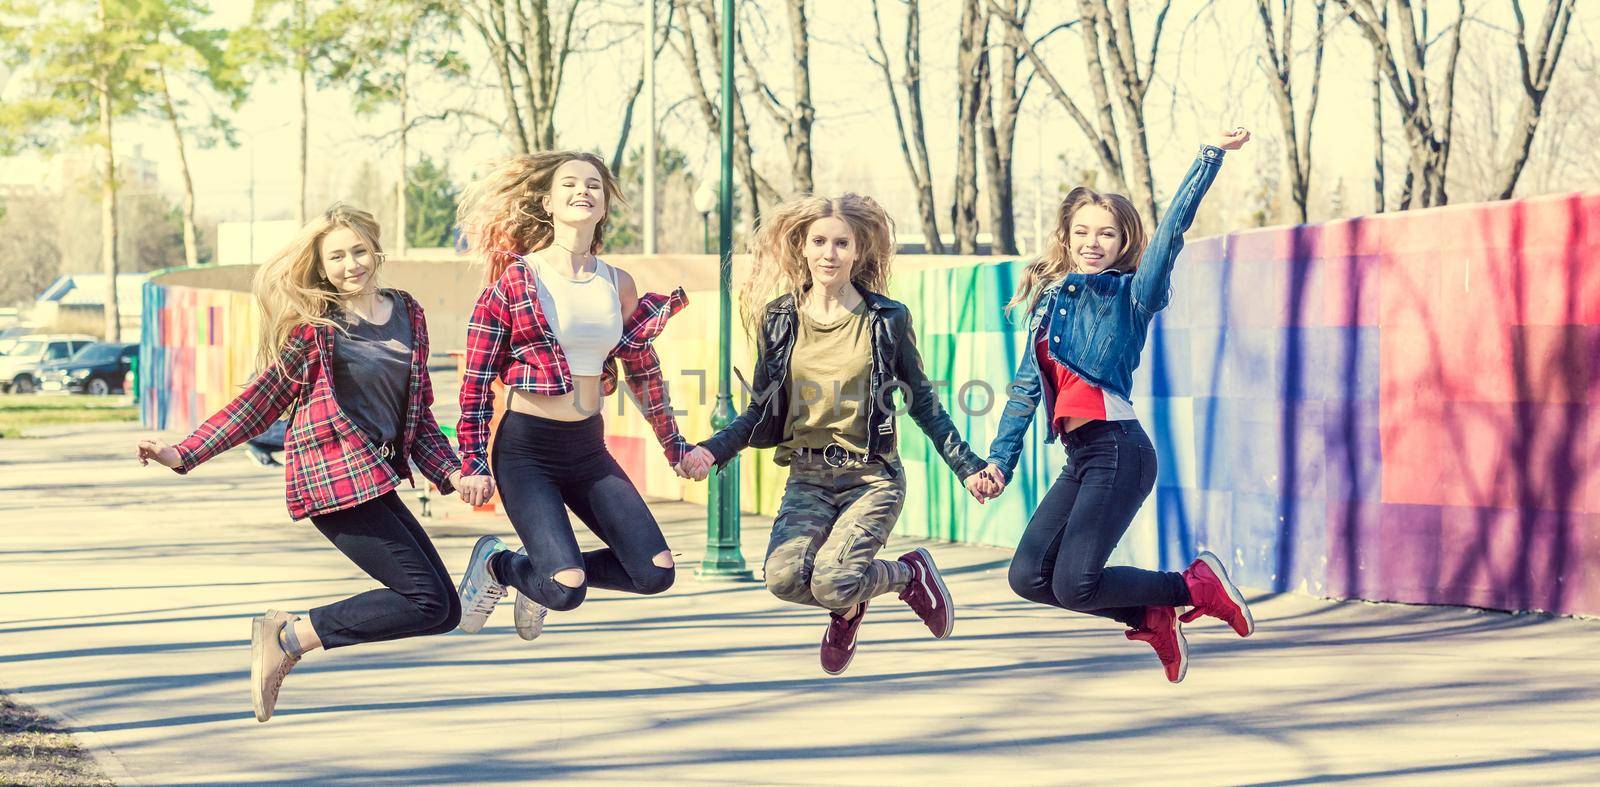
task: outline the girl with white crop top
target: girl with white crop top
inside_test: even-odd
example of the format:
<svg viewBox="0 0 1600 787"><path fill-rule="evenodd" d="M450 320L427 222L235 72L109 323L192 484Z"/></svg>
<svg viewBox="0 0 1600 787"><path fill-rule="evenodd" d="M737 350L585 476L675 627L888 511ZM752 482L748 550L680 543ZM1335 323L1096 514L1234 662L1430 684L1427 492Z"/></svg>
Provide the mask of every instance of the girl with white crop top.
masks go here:
<svg viewBox="0 0 1600 787"><path fill-rule="evenodd" d="M660 593L674 582L674 564L661 531L644 501L605 446L601 400L616 391L619 360L627 382L675 469L689 449L672 416L652 340L687 300L680 288L670 295L640 294L631 276L595 256L602 246L608 205L621 197L614 179L598 156L574 152L548 152L507 158L466 190L458 220L471 248L486 264L486 285L469 322L458 438L463 462L460 486L469 503L485 503L496 489L524 548L513 553L498 537L485 536L477 542L460 585L463 631L478 632L509 585L517 589L516 628L524 640L538 637L547 611L577 608L591 587L643 594ZM581 553L567 513L570 508L607 546ZM487 448L496 379L509 390L506 411L496 431L491 456Z"/></svg>

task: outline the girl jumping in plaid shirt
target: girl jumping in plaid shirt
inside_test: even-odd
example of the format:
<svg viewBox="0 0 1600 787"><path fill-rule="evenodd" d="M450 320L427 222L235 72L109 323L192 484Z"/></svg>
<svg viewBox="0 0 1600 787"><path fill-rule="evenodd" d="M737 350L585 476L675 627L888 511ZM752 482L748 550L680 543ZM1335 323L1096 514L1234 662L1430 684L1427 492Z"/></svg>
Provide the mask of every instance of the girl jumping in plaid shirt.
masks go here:
<svg viewBox="0 0 1600 787"><path fill-rule="evenodd" d="M430 412L433 396L427 368L428 337L422 308L404 291L380 288L374 283L383 261L376 220L365 212L337 205L302 229L294 241L258 271L253 285L263 316L258 362L263 370L238 397L175 446L147 439L137 445L140 463L156 462L184 474L214 456L261 433L285 411L293 409L286 437L286 498L292 519L308 518L346 556L384 586L297 616L272 609L252 621L252 697L258 722L270 719L283 678L311 650L448 632L457 626L461 610L449 575L432 542L394 491L402 479L412 480L408 459L446 494L459 479L458 459Z"/></svg>
<svg viewBox="0 0 1600 787"><path fill-rule="evenodd" d="M538 637L548 610L570 611L583 602L588 586L646 595L662 592L674 582L674 563L656 519L605 445L600 400L616 391L619 360L635 398L675 469L688 449L671 414L653 340L687 300L681 288L670 295L640 294L631 276L597 258L607 226L607 208L621 196L603 160L584 152L547 152L506 158L464 194L458 222L469 244L486 264L486 285L469 321L459 429L463 495L470 503L485 503L498 487L507 514L524 545L514 553L498 538L486 535L477 542L459 587L463 631L479 632L509 585L519 591L515 612L516 631L526 640ZM607 546L581 553L566 511L570 508ZM507 408L496 430L492 452L487 448L496 379L509 389Z"/></svg>

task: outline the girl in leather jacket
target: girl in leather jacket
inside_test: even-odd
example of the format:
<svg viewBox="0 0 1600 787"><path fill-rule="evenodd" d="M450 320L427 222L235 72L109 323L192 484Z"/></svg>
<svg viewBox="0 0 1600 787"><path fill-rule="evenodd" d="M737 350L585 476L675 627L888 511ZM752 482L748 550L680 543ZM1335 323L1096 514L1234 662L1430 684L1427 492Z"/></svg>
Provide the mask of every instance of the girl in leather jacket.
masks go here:
<svg viewBox="0 0 1600 787"><path fill-rule="evenodd" d="M766 586L781 600L829 609L831 620L821 644L822 669L831 674L843 673L853 657L858 631L871 598L896 591L938 639L949 636L954 618L950 595L928 550L917 548L893 560L876 559L901 513L907 488L895 445L894 391L898 388L915 423L935 442L943 459L981 502L998 489L981 474L983 464L962 439L922 369L907 308L884 296L894 249L892 223L883 208L869 197L848 193L834 199L809 195L786 204L765 216L751 244L755 263L741 298L746 321L760 346L751 400L740 418L692 450L682 466L690 477L701 478L748 446L777 447L775 461L791 471L764 560ZM776 282L784 294L767 302Z"/></svg>

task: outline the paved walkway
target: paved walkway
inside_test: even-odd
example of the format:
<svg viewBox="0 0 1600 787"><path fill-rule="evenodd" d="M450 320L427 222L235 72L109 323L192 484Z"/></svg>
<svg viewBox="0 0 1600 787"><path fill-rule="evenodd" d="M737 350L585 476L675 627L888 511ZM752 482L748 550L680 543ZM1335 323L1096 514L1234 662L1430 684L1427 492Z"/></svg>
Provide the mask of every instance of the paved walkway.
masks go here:
<svg viewBox="0 0 1600 787"><path fill-rule="evenodd" d="M531 645L516 638L504 607L483 633L383 644L314 655L290 676L275 719L261 726L251 716L247 687L248 617L271 605L298 611L372 586L310 528L287 524L279 480L235 452L184 478L132 461L135 429L77 429L44 439L0 440L0 685L71 722L119 781L362 784L536 781L820 784L1149 782L1290 784L1375 778L1414 782L1600 782L1600 622L1252 595L1260 631L1239 641L1217 623L1190 627L1193 662L1185 684L1168 686L1150 649L1097 620L1027 605L1008 594L1004 550L936 544L960 610L954 638L935 642L892 597L873 609L850 673L830 679L815 664L822 615L776 602L758 585L705 585L686 572L668 594L643 599L596 591L577 612L553 615L544 637ZM677 502L655 506L683 566L698 561L704 510ZM494 518L450 519L431 525L449 567L458 572L476 534L510 529ZM765 522L746 521L746 556L759 556Z"/></svg>

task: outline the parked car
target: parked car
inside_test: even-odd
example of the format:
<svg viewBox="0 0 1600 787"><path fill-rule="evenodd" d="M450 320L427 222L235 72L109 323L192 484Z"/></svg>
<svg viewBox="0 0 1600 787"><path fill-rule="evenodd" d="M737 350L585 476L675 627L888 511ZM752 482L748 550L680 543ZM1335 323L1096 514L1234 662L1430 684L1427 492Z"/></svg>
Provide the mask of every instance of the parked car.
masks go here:
<svg viewBox="0 0 1600 787"><path fill-rule="evenodd" d="M66 360L83 347L95 343L96 339L86 335L65 335L32 334L21 337L6 356L0 356L0 392L30 393L36 391L40 381L38 376L42 367L49 363Z"/></svg>
<svg viewBox="0 0 1600 787"><path fill-rule="evenodd" d="M39 332L35 326L19 324L0 329L0 355L4 355L22 336Z"/></svg>
<svg viewBox="0 0 1600 787"><path fill-rule="evenodd" d="M140 349L137 343L116 343L98 342L83 347L69 359L45 365L39 372L39 390L46 392L67 392L100 395L123 391L125 379Z"/></svg>

